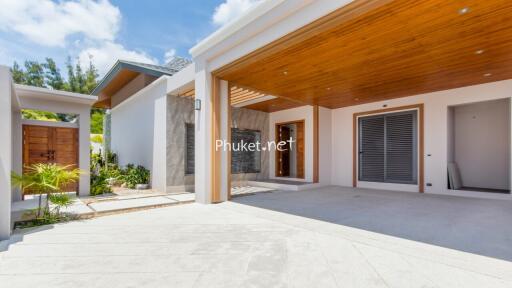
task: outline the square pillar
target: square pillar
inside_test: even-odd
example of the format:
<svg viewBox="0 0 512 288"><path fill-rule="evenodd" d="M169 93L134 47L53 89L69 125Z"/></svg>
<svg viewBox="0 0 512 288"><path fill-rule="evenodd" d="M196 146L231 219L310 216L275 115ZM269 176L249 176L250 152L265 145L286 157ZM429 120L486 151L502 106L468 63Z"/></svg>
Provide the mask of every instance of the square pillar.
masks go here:
<svg viewBox="0 0 512 288"><path fill-rule="evenodd" d="M23 161L22 157L23 153L22 149L23 143L23 138L22 117L21 110L17 109L17 110L12 111L12 164L12 171L16 172L17 174L21 175L23 171ZM20 188L17 187L12 189L12 201L14 202L22 200L22 192Z"/></svg>
<svg viewBox="0 0 512 288"><path fill-rule="evenodd" d="M79 162L78 160L79 167L84 173L80 176L79 183L79 187L78 192L79 196L90 196L90 131L90 109L84 109L79 115Z"/></svg>
<svg viewBox="0 0 512 288"><path fill-rule="evenodd" d="M229 87L228 83L213 76L208 70L205 63L198 62L196 66L195 89L195 97L196 101L200 101L200 110L196 110L195 117L195 184L196 202L205 204L222 202L228 200L230 187L230 151L217 146L217 140L226 141L229 139L230 131L230 126Z"/></svg>
<svg viewBox="0 0 512 288"><path fill-rule="evenodd" d="M0 240L4 240L10 238L11 228L11 208L12 196L10 174L12 167L12 99L12 93L11 74L8 67L0 66L0 134L4 140L0 142Z"/></svg>

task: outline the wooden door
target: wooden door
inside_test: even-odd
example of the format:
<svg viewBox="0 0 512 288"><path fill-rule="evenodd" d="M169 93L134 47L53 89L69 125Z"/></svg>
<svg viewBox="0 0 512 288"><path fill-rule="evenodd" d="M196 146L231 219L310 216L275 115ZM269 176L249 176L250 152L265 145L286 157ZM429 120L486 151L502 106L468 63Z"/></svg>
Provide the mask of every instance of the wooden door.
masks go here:
<svg viewBox="0 0 512 288"><path fill-rule="evenodd" d="M304 128L304 120L300 121L290 122L276 124L276 141L286 141L290 139L291 132L289 127L284 126L290 124L295 124L296 130L296 147L297 151L296 156L296 178L304 178L305 173L304 162L305 149ZM276 150L276 169L275 173L277 177L290 177L290 143L287 141L286 150L282 151Z"/></svg>
<svg viewBox="0 0 512 288"><path fill-rule="evenodd" d="M286 141L286 145L282 146L282 151L280 151L280 157L279 161L280 165L280 176L285 177L289 177L290 175L290 144L288 141L290 137L291 132L289 127L285 126L280 126L280 137L279 141Z"/></svg>
<svg viewBox="0 0 512 288"><path fill-rule="evenodd" d="M78 167L78 128L72 128L53 127L30 125L23 125L23 165L25 170L28 166L39 163L53 163L64 166L69 166L70 170ZM78 183L73 183L62 189L67 192L77 191ZM30 191L25 191L25 194L30 194Z"/></svg>

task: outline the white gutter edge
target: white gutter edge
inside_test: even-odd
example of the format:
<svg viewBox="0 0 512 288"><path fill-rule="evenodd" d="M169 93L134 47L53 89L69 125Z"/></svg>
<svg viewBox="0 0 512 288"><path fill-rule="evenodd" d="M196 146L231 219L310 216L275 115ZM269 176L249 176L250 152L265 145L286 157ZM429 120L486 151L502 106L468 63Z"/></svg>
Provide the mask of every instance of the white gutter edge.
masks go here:
<svg viewBox="0 0 512 288"><path fill-rule="evenodd" d="M42 87L38 87L20 84L14 84L15 86L16 91L20 94L24 92L31 93L36 93L42 95L53 95L64 96L83 99L86 100L92 100L96 101L97 100L97 96L90 95L78 93L59 90L54 90Z"/></svg>
<svg viewBox="0 0 512 288"><path fill-rule="evenodd" d="M228 23L201 41L189 50L189 53L195 58L221 42L232 35L248 25L252 22L257 19L271 10L275 7L286 1L287 0L266 0L252 8L234 20Z"/></svg>

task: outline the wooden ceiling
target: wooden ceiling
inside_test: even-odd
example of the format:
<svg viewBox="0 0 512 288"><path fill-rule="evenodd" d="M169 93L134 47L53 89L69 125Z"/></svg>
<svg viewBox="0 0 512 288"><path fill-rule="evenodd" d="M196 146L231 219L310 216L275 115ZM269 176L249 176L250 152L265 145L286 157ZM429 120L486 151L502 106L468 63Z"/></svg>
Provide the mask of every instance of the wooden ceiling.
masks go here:
<svg viewBox="0 0 512 288"><path fill-rule="evenodd" d="M216 71L215 75L233 84L252 88L281 98L255 104L247 107L265 111L275 111L289 108L300 103L336 108L495 81L512 78L512 0L398 0L394 1L374 0L357 0L349 5Z"/></svg>
<svg viewBox="0 0 512 288"><path fill-rule="evenodd" d="M257 91L247 88L234 85L230 87L231 105L241 107L269 112L283 110L280 108L285 106L289 108L299 107L305 104L295 101L291 101L280 98L271 100L265 100L257 103L258 99L266 97L267 95L261 92ZM177 96L184 97L195 97L195 89L191 89L183 92ZM244 105L244 102L249 102L250 100L253 104Z"/></svg>
<svg viewBox="0 0 512 288"><path fill-rule="evenodd" d="M266 94L249 89L244 87L232 86L230 89L231 105L235 105L243 103L249 101L264 97Z"/></svg>
<svg viewBox="0 0 512 288"><path fill-rule="evenodd" d="M137 77L141 73L125 69L122 69L108 84L100 93L98 96L98 101L94 105L94 107L99 108L111 108L111 98L114 94L131 81Z"/></svg>

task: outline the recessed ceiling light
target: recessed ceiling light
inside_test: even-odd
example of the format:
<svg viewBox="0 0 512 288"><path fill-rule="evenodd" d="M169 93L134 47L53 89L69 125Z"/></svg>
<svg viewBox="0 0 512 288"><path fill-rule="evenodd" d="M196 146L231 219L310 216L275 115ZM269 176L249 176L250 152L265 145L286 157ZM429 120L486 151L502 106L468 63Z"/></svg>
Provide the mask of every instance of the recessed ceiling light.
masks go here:
<svg viewBox="0 0 512 288"><path fill-rule="evenodd" d="M464 7L460 9L458 10L460 11L458 11L460 15L463 15L471 11L470 10L468 7Z"/></svg>
<svg viewBox="0 0 512 288"><path fill-rule="evenodd" d="M284 76L285 75L288 75L288 71L283 71Z"/></svg>
<svg viewBox="0 0 512 288"><path fill-rule="evenodd" d="M327 87L329 88L326 88L326 90L331 90L331 87Z"/></svg>
<svg viewBox="0 0 512 288"><path fill-rule="evenodd" d="M492 73L486 73L482 76L487 77L493 76L492 75Z"/></svg>
<svg viewBox="0 0 512 288"><path fill-rule="evenodd" d="M359 101L359 98L354 98L355 101Z"/></svg>
<svg viewBox="0 0 512 288"><path fill-rule="evenodd" d="M486 51L482 49L479 50L477 50L476 49L475 54L479 54L477 55L482 54Z"/></svg>

